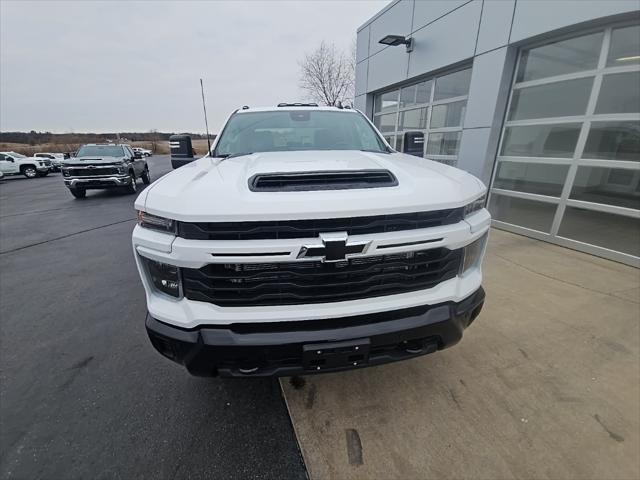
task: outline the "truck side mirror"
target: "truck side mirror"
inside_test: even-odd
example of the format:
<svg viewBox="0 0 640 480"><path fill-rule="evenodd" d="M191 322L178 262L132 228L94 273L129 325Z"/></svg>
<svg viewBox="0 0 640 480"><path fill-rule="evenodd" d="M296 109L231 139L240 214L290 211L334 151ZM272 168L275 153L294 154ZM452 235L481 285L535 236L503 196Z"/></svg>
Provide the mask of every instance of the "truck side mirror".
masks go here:
<svg viewBox="0 0 640 480"><path fill-rule="evenodd" d="M194 159L191 137L187 135L171 135L169 141L171 152L171 164L174 169L184 165L193 161Z"/></svg>
<svg viewBox="0 0 640 480"><path fill-rule="evenodd" d="M424 149L424 132L415 131L413 132L406 132L404 135L403 149L403 153L408 153L406 154L422 157Z"/></svg>

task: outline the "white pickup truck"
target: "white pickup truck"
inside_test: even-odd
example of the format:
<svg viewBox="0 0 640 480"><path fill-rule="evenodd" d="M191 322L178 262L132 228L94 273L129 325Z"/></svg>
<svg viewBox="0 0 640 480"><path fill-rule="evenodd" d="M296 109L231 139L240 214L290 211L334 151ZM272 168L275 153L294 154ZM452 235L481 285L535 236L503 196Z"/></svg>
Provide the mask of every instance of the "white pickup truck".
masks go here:
<svg viewBox="0 0 640 480"><path fill-rule="evenodd" d="M61 171L65 159L65 155L61 153L40 152L34 154L34 158L42 158L51 160L52 171L56 172Z"/></svg>
<svg viewBox="0 0 640 480"><path fill-rule="evenodd" d="M486 188L480 180L462 170L394 151L366 117L357 110L283 103L277 107L239 109L230 116L207 156L184 166L156 181L137 197L138 223L133 232L134 255L145 290L148 312L145 326L153 346L163 355L183 365L194 375L251 376L287 376L364 367L428 354L457 343L483 307L482 263L491 217L484 207Z"/></svg>
<svg viewBox="0 0 640 480"><path fill-rule="evenodd" d="M139 147L132 147L132 150L135 152L140 153L143 157L147 157L152 156L152 151L148 149L146 149Z"/></svg>
<svg viewBox="0 0 640 480"><path fill-rule="evenodd" d="M30 157L11 151L7 152L0 152L0 171L5 175L23 175L28 178L42 177L48 175L52 167L52 163L50 159Z"/></svg>

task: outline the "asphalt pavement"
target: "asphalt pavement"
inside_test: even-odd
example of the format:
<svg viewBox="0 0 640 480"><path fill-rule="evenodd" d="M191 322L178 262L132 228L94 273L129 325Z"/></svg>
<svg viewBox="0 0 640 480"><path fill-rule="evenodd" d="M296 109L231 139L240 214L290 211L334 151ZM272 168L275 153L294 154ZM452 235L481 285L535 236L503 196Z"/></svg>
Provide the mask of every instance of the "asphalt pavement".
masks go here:
<svg viewBox="0 0 640 480"><path fill-rule="evenodd" d="M0 183L0 474L1 478L58 479L93 478L250 478L305 479L306 473L277 380L266 379L229 380L191 377L184 369L160 356L150 344L144 330L145 308L144 293L134 264L130 236L135 223L134 196L106 191L89 191L86 200L75 200L66 189L58 172L43 178L6 177ZM170 171L168 156L155 156L148 160L153 180Z"/></svg>

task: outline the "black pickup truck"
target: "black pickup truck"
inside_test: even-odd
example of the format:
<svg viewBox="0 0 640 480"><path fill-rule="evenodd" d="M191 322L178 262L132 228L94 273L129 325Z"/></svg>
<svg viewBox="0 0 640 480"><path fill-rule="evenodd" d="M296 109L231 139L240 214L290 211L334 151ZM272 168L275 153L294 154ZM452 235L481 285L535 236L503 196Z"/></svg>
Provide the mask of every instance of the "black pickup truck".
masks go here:
<svg viewBox="0 0 640 480"><path fill-rule="evenodd" d="M134 152L130 146L125 144L88 144L81 147L75 157L65 162L62 171L65 184L75 198L84 198L88 189L104 189L115 188L120 189L127 193L133 194L137 192L136 182L140 178L146 186L151 182L147 163L140 153Z"/></svg>

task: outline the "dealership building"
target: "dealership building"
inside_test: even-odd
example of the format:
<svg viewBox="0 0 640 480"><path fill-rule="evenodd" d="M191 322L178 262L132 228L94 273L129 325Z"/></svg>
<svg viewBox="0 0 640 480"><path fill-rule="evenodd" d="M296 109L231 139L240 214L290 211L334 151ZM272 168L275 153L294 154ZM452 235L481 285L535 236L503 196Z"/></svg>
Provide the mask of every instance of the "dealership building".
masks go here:
<svg viewBox="0 0 640 480"><path fill-rule="evenodd" d="M470 0L395 0L357 30L356 94L355 106L367 114L396 150L443 162L471 172L490 186L488 204L496 227L640 267L640 3L636 0Z"/></svg>

